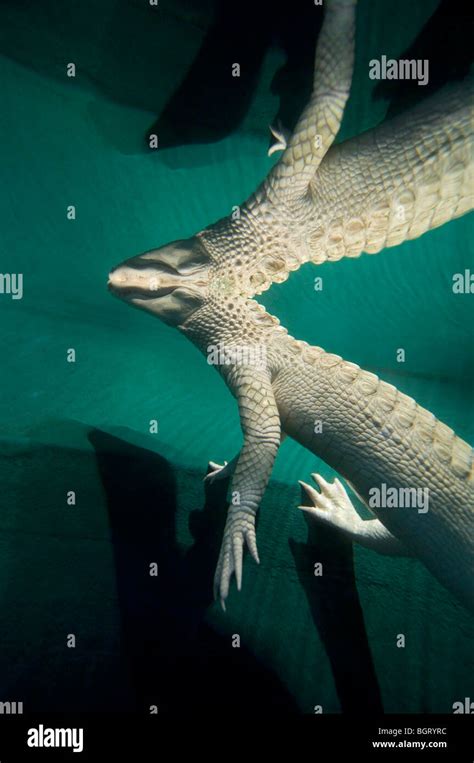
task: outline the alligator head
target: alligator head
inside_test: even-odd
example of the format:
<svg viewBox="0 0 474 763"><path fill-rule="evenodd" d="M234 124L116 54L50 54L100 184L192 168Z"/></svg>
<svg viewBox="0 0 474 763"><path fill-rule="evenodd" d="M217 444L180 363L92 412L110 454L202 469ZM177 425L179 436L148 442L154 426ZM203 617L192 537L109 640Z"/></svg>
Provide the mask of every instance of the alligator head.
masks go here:
<svg viewBox="0 0 474 763"><path fill-rule="evenodd" d="M109 289L113 294L134 306L152 313L171 326L178 327L185 323L192 314L205 303L208 294L210 258L198 238L193 237L189 239L176 241L160 248L149 251L125 261L110 272L108 284Z"/></svg>

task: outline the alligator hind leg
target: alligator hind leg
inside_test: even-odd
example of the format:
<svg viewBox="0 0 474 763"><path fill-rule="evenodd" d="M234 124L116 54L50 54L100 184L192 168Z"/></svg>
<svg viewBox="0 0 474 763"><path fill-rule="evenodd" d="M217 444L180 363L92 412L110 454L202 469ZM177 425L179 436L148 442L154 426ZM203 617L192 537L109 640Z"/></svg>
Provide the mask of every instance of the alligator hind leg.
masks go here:
<svg viewBox="0 0 474 763"><path fill-rule="evenodd" d="M397 556L411 556L410 552L399 539L390 533L387 529L378 519L364 520L358 514L340 480L336 478L333 483L329 483L317 474L311 474L313 480L318 484L320 491L301 481L300 484L311 502L311 506L299 506L307 515L341 530L354 542L383 554Z"/></svg>

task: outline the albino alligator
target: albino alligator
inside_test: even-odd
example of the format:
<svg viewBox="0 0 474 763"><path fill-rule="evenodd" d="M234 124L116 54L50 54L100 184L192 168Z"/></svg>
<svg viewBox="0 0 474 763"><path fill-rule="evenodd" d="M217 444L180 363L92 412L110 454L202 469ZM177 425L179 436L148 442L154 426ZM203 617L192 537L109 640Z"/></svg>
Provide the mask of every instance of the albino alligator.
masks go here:
<svg viewBox="0 0 474 763"><path fill-rule="evenodd" d="M113 293L176 327L206 354L216 353L216 365L238 402L244 442L240 453L221 474L232 472L232 495L214 585L224 607L233 573L240 590L244 545L258 563L254 521L283 435L289 435L325 461L345 479L367 504L374 488L396 491L429 490L429 511L383 505L373 508L376 519L363 522L353 509L339 481L330 486L318 477L322 492L306 487L314 505L309 511L349 533L356 540L385 553L404 553L416 556L464 604L474 609L473 564L473 450L444 424L406 395L351 362L295 339L251 297L286 278L305 261L317 263L379 250L418 236L472 209L472 91L470 83L449 87L410 112L332 148L349 92L353 65L355 0L327 1L325 19L317 46L313 93L282 156L260 187L241 208L239 219L225 218L187 240L178 241L130 259L111 272L108 285ZM220 467L212 463L211 479L218 475ZM322 431L315 431L314 421L322 421Z"/></svg>

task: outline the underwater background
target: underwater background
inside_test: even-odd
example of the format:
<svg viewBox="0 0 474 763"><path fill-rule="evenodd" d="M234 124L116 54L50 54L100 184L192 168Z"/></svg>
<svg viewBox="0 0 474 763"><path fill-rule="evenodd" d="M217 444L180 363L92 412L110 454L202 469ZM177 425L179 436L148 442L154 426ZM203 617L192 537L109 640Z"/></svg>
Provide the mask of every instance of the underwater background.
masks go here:
<svg viewBox="0 0 474 763"><path fill-rule="evenodd" d="M356 712L451 712L453 703L473 695L473 617L415 560L388 558L349 544L326 527L308 528L301 513L298 481L315 471L332 480L332 469L292 441L283 442L259 515L257 535L261 564L245 559L242 592L232 587L225 615L212 598L212 580L226 512L226 485L203 486L208 460L222 462L234 456L242 442L236 404L221 379L182 335L142 312L128 309L106 291L110 268L138 253L192 234L227 214L256 188L277 158L268 158L269 130L278 115L291 128L309 92L317 18L313 2L278 5L160 0L155 8L147 0L3 1L0 6L1 138L0 273L23 273L23 299L0 293L0 701L24 701L25 710L142 711L155 703L161 712L231 713ZM472 266L473 226L470 214L380 255L303 268L258 299L293 335L373 371L414 398L469 442L474 442L473 295L452 293L452 276ZM466 73L470 22L456 2L361 0L357 15L356 64L352 89L339 140L370 128L421 95L413 83L378 83L368 78L368 62L383 55L396 58L413 48L419 58L431 57L433 86ZM242 62L242 81L230 77L220 61ZM155 124L159 150L148 149L146 136ZM314 561L324 562L323 580L313 576ZM397 348L405 348L405 363L397 362ZM322 292L313 287L316 276L324 278ZM76 77L66 76L70 62L76 65ZM75 491L76 505L67 504L68 491ZM397 647L397 635L405 634L405 648ZM152 563L158 563L158 576L148 574Z"/></svg>

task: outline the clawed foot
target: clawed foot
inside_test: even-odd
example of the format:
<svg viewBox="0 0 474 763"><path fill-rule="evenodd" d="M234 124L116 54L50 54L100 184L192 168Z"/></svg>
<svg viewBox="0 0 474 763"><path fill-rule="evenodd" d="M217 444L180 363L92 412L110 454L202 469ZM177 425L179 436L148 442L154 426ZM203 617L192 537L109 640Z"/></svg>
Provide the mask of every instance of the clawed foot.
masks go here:
<svg viewBox="0 0 474 763"><path fill-rule="evenodd" d="M284 129L279 119L276 126L269 125L270 131L275 139L275 141L270 147L267 152L267 155L270 157L274 153L285 150L287 146L290 136L290 132Z"/></svg>
<svg viewBox="0 0 474 763"><path fill-rule="evenodd" d="M350 500L345 489L339 479L335 479L333 483L329 483L317 474L311 474L312 479L319 485L320 492L306 483L299 481L311 502L312 506L299 506L299 508L317 519L342 530L354 532L364 522L357 513Z"/></svg>
<svg viewBox="0 0 474 763"><path fill-rule="evenodd" d="M231 475L231 469L229 464L226 460L223 465L221 465L211 461L209 461L209 469L212 470L208 472L203 479L204 482L211 484L215 481L225 479Z"/></svg>
<svg viewBox="0 0 474 763"><path fill-rule="evenodd" d="M237 589L241 590L243 556L244 548L246 544L255 562L259 563L255 531L255 517L248 513L231 508L226 523L223 540L214 579L214 599L220 598L221 606L225 612L225 601L228 595L230 580L235 573Z"/></svg>

